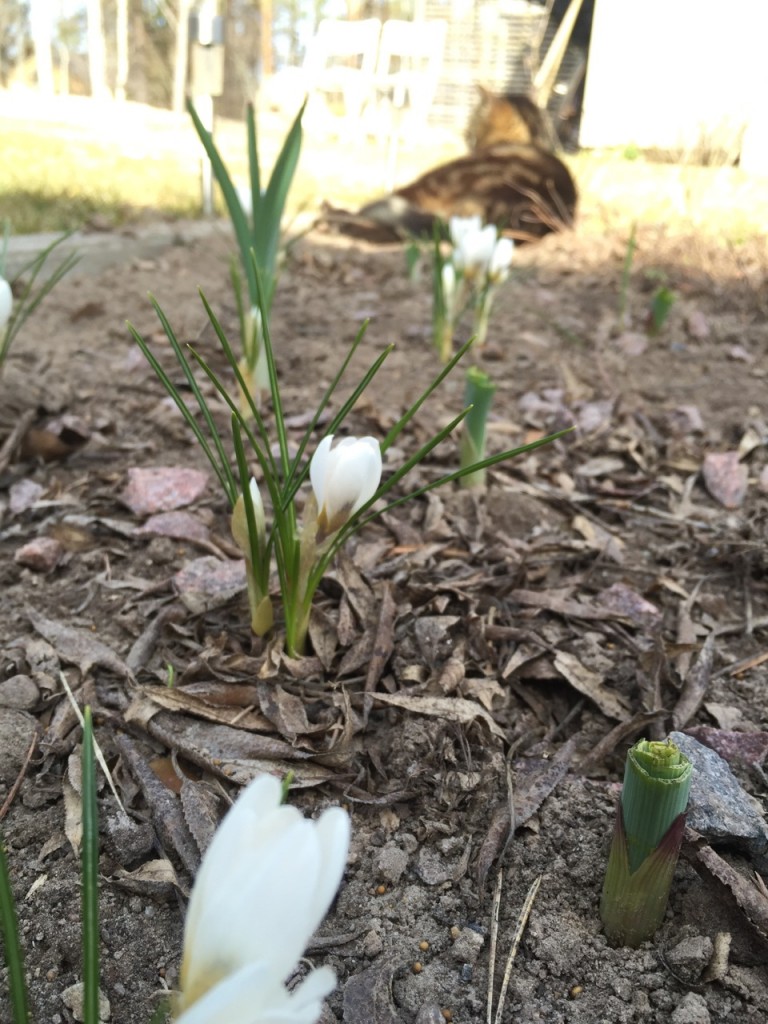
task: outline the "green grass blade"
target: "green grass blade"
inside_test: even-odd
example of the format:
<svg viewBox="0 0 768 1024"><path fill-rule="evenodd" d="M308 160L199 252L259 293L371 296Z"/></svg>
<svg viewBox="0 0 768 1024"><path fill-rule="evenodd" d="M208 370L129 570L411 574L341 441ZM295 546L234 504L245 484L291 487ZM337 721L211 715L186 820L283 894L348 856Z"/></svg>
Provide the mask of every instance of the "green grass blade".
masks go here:
<svg viewBox="0 0 768 1024"><path fill-rule="evenodd" d="M23 964L23 957L19 940L18 923L11 884L4 837L0 833L0 926L2 933L6 964L8 971L8 986L13 1017L13 1024L29 1024L29 1012Z"/></svg>
<svg viewBox="0 0 768 1024"><path fill-rule="evenodd" d="M82 756L82 911L84 1000L83 1011L86 1024L99 1024L99 917L98 894L98 864L99 854L98 821L92 715L90 707L86 705L84 712Z"/></svg>
<svg viewBox="0 0 768 1024"><path fill-rule="evenodd" d="M456 353L445 366L415 403L407 410L387 435L381 445L382 453L390 447L427 399L450 373L473 344L473 339L469 339Z"/></svg>
<svg viewBox="0 0 768 1024"><path fill-rule="evenodd" d="M269 437L265 422L252 396L240 369L239 363L220 323L203 293L200 291L200 296L228 363L235 377L241 393L246 397L251 415L256 425L261 444L256 440L236 403L227 390L210 368L207 363L194 349L190 348L192 355L207 375L231 411L235 412L241 424L246 431L255 449L262 449L266 460L263 464L268 466L269 475L277 477L277 465L272 455Z"/></svg>
<svg viewBox="0 0 768 1024"><path fill-rule="evenodd" d="M482 460L477 463L445 475L389 503L383 508L354 521L353 529L345 526L340 533L340 537L346 538L353 530L357 530L378 516L388 511L441 486L461 479L465 476L482 470L552 442L570 433L575 428L571 427L514 449L507 450ZM466 410L441 432L441 441L465 417ZM369 504L371 505L390 489L393 478L390 478ZM398 481L419 459L415 457L409 460L408 470L403 467L396 474ZM421 451L431 450L438 442L426 444Z"/></svg>
<svg viewBox="0 0 768 1024"><path fill-rule="evenodd" d="M156 310L166 328L166 332L179 365L196 400L213 442L215 453L192 411L153 353L149 346L132 324L128 323L128 329L163 386L178 408L207 458L222 487L232 503L236 498L236 482L220 437L211 413L187 362L182 349L162 311L153 299Z"/></svg>

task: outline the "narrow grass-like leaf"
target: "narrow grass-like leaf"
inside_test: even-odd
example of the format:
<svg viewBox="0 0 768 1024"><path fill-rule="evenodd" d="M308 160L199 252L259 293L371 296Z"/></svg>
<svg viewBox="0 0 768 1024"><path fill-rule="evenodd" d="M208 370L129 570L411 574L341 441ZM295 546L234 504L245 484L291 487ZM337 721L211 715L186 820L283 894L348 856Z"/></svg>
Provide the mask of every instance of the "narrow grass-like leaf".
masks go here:
<svg viewBox="0 0 768 1024"><path fill-rule="evenodd" d="M38 290L34 292L35 283L49 256L57 247L70 238L73 232L67 232L52 242L47 247L24 264L15 276L15 281L20 281L27 273L31 274L14 304L14 309L0 341L0 367L4 361L14 339L25 322L35 311L40 304L59 282L76 264L80 258L79 254L71 252L43 283ZM3 260L1 265L4 272L5 257L8 241L9 227L6 221Z"/></svg>
<svg viewBox="0 0 768 1024"><path fill-rule="evenodd" d="M525 445L490 456L476 464L444 475L429 483L404 495L369 515L355 521L354 529L355 531L378 516L413 499L444 485L461 479L467 475L492 466L555 441L571 432L575 428L568 428L564 430L529 443ZM393 478L389 478L367 506L366 509L382 497L389 489ZM466 416L466 410L442 433L444 437ZM398 480L405 474L398 471ZM348 530L346 537L354 531ZM430 450L436 446L431 444Z"/></svg>
<svg viewBox="0 0 768 1024"><path fill-rule="evenodd" d="M29 1012L22 952L19 940L18 922L11 884L4 837L0 832L0 921L8 975L8 987L13 1018L13 1024L29 1024Z"/></svg>
<svg viewBox="0 0 768 1024"><path fill-rule="evenodd" d="M128 329L163 386L183 416L207 458L215 474L232 504L236 499L236 482L232 472L219 434L209 408L174 336L168 337L173 349L179 365L191 388L213 441L215 454L205 433L201 428L194 413L183 399L179 391L153 353L149 346L132 324L128 323Z"/></svg>
<svg viewBox="0 0 768 1024"><path fill-rule="evenodd" d="M473 344L472 338L463 345L443 368L420 397L408 409L389 432L381 444L382 453L386 451L394 442L399 435L412 419L421 407L453 369Z"/></svg>
<svg viewBox="0 0 768 1024"><path fill-rule="evenodd" d="M86 706L84 710L82 756L82 920L83 946L83 974L84 994L83 1011L85 1024L99 1024L99 918L98 895L98 860L99 856L98 817L96 795L96 775L91 707Z"/></svg>

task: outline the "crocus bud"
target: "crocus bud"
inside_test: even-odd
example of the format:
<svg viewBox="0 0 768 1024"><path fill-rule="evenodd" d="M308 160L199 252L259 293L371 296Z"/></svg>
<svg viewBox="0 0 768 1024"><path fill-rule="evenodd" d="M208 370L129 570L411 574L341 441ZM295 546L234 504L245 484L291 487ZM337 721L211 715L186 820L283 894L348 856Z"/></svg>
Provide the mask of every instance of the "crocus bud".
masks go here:
<svg viewBox="0 0 768 1024"><path fill-rule="evenodd" d="M315 822L304 818L297 808L281 804L282 786L277 778L262 774L244 790L219 827L205 855L194 884L186 918L180 988L175 1004L176 1024L271 1024L277 1020L300 1024L315 1024L322 1012L322 1001L336 985L333 971L326 967L311 971L307 978L290 992L284 985L334 898L345 868L350 832L349 816L340 808L327 809Z"/></svg>
<svg viewBox="0 0 768 1024"><path fill-rule="evenodd" d="M13 298L11 287L7 280L0 276L0 332L4 329L10 318L12 312Z"/></svg>
<svg viewBox="0 0 768 1024"><path fill-rule="evenodd" d="M454 265L449 261L443 264L441 271L441 282L444 311L450 315L453 307L456 287L456 275Z"/></svg>
<svg viewBox="0 0 768 1024"><path fill-rule="evenodd" d="M237 545L249 560L250 559L251 549L244 499L242 493L236 501L231 518L231 529L233 537ZM264 509L260 492L258 485L253 477L250 478L249 491L253 507L259 548L263 547L266 540L266 523Z"/></svg>
<svg viewBox="0 0 768 1024"><path fill-rule="evenodd" d="M514 240L504 237L497 240L494 247L488 269L488 279L491 284L497 284L505 280L509 273L514 251Z"/></svg>
<svg viewBox="0 0 768 1024"><path fill-rule="evenodd" d="M379 487L382 470L381 446L376 438L369 436L361 438L349 437L343 439L332 449L333 435L328 435L320 442L310 464L310 478L317 505L318 541L338 531L356 512L372 499Z"/></svg>

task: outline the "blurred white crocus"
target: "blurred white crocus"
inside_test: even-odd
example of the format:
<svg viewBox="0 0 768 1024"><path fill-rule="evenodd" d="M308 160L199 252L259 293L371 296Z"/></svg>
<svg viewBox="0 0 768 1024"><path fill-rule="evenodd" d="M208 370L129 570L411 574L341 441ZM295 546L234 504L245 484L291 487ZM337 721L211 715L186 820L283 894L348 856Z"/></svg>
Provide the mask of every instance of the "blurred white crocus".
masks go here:
<svg viewBox="0 0 768 1024"><path fill-rule="evenodd" d="M284 985L336 894L346 862L350 831L349 816L340 808L327 809L315 822L304 818L297 808L281 804L282 788L278 779L264 774L249 784L225 818L204 857L193 888L186 921L179 993L175 1003L175 1024L315 1024L322 1011L322 1000L334 989L336 978L329 966L314 970L291 992Z"/></svg>
<svg viewBox="0 0 768 1024"><path fill-rule="evenodd" d="M317 541L319 542L337 531L360 509L372 499L379 487L382 471L382 461L380 445L376 438L369 436L361 438L349 437L343 439L332 449L334 435L327 435L318 445L310 465L310 478L317 506Z"/></svg>
<svg viewBox="0 0 768 1024"><path fill-rule="evenodd" d="M494 285L503 282L508 277L514 253L514 240L502 236L495 244L488 269L488 278L490 283Z"/></svg>
<svg viewBox="0 0 768 1024"><path fill-rule="evenodd" d="M490 266L499 233L494 225L482 226L481 219L477 218L453 218L450 225L452 242L454 247L452 261L457 271L461 272L467 279L472 280L486 275ZM459 221L459 227L453 222Z"/></svg>
<svg viewBox="0 0 768 1024"><path fill-rule="evenodd" d="M443 264L441 271L441 282L443 306L443 313L448 318L452 318L456 294L456 275L454 266L449 260Z"/></svg>
<svg viewBox="0 0 768 1024"><path fill-rule="evenodd" d="M13 304L13 297L11 287L8 281L4 278L0 276L0 331L3 331L11 316Z"/></svg>

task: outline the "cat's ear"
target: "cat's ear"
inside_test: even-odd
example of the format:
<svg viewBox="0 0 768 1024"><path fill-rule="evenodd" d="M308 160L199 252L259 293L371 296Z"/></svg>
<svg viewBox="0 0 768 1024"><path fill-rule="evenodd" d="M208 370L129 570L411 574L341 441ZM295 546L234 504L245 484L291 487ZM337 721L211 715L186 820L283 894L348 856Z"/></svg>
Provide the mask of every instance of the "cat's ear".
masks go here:
<svg viewBox="0 0 768 1024"><path fill-rule="evenodd" d="M479 94L481 100L486 101L492 99L494 95L494 93L483 85L479 83L476 83L476 88Z"/></svg>

